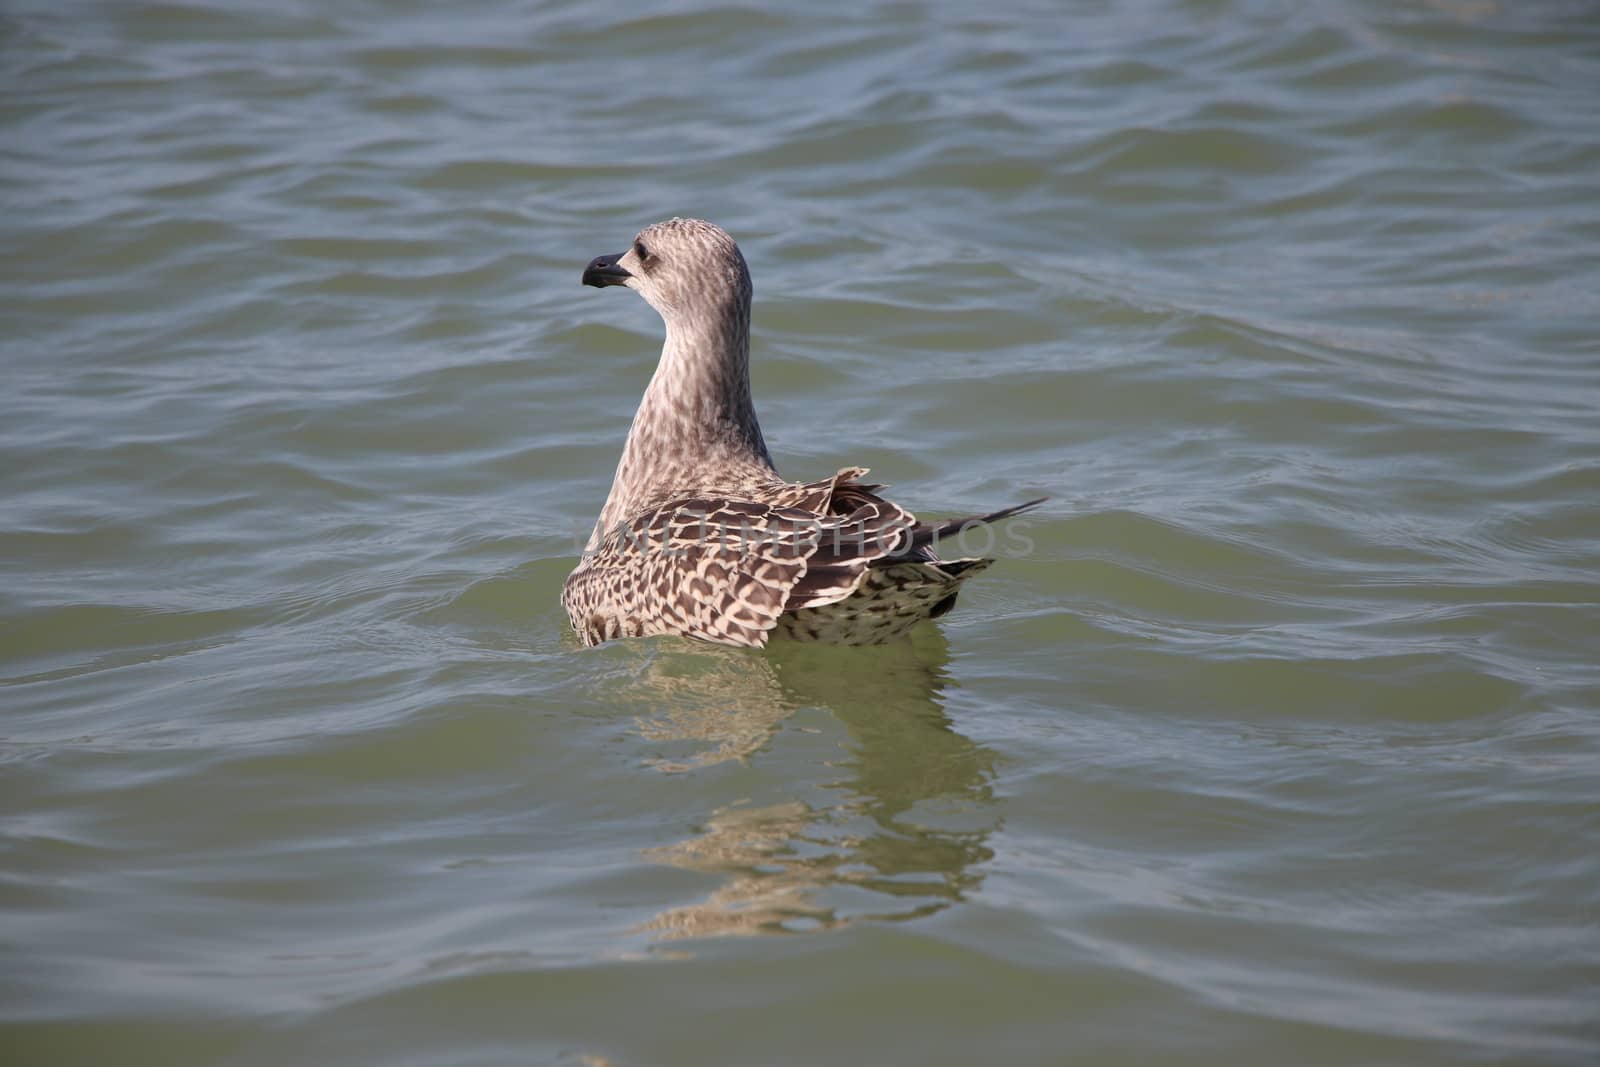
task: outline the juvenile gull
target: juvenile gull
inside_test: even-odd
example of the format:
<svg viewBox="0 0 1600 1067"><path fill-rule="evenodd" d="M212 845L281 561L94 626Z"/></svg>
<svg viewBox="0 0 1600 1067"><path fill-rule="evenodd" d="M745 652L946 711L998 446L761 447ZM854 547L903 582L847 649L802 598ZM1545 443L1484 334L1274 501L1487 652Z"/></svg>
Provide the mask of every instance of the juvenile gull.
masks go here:
<svg viewBox="0 0 1600 1067"><path fill-rule="evenodd" d="M708 221L674 218L643 229L626 252L592 259L581 277L586 286L625 286L638 292L663 318L667 332L660 360L635 416L611 488L582 558L565 583L562 600L578 638L589 647L617 637L675 634L735 646L763 647L772 634L844 644L876 644L900 636L920 620L940 617L953 607L960 584L992 563L992 558L938 559L932 543L941 535L1008 517L1042 502L1037 500L985 515L927 524L878 495L884 486L862 483L866 468L848 467L821 481L793 484L782 479L771 461L751 400L748 371L751 283L745 262L733 238Z"/></svg>

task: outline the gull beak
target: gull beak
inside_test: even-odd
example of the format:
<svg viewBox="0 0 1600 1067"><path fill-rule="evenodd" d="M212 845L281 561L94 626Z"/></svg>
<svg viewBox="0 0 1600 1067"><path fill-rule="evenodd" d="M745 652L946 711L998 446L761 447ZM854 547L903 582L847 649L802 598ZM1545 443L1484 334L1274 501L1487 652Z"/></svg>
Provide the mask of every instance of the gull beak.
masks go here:
<svg viewBox="0 0 1600 1067"><path fill-rule="evenodd" d="M597 287L616 285L624 285L632 276L630 272L619 265L619 261L626 253L598 256L589 263L582 275L582 284Z"/></svg>

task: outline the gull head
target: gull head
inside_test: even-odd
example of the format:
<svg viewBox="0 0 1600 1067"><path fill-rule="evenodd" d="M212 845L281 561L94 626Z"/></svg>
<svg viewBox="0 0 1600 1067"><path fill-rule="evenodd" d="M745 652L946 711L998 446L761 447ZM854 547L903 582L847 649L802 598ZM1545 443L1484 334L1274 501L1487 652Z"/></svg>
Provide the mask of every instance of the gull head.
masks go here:
<svg viewBox="0 0 1600 1067"><path fill-rule="evenodd" d="M628 250L618 254L598 256L589 263L582 275L583 284L598 287L621 285L635 290L669 322L684 315L724 315L748 311L751 295L751 284L746 263L736 243L724 230L704 220L675 218L649 225L637 235Z"/></svg>

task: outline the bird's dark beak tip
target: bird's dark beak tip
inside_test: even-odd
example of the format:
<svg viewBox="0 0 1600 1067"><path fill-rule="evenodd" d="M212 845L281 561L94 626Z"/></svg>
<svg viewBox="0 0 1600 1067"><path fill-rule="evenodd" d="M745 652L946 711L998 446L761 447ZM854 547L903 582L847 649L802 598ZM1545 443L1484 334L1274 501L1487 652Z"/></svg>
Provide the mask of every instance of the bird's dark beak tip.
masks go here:
<svg viewBox="0 0 1600 1067"><path fill-rule="evenodd" d="M618 264L624 253L619 254L598 256L589 263L582 275L581 284L597 287L625 284L632 274Z"/></svg>

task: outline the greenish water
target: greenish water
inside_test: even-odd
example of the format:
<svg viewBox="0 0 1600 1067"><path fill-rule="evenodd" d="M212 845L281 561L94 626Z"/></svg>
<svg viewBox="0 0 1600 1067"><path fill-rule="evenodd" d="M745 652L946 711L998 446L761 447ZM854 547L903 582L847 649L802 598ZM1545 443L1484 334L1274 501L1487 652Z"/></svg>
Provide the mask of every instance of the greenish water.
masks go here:
<svg viewBox="0 0 1600 1067"><path fill-rule="evenodd" d="M534 2L99 4L13 0L0 15L4 283L0 340L0 1043L9 1064L232 1064L1591 1064L1600 1051L1600 19L1589 2L1104 3L592 4ZM756 279L755 397L779 467L798 480L861 463L923 515L956 514L1051 495L942 625L884 650L779 647L760 655L657 640L578 650L556 598L598 508L659 345L659 321L630 293L580 289L582 265L670 214L709 216L739 237Z"/></svg>

